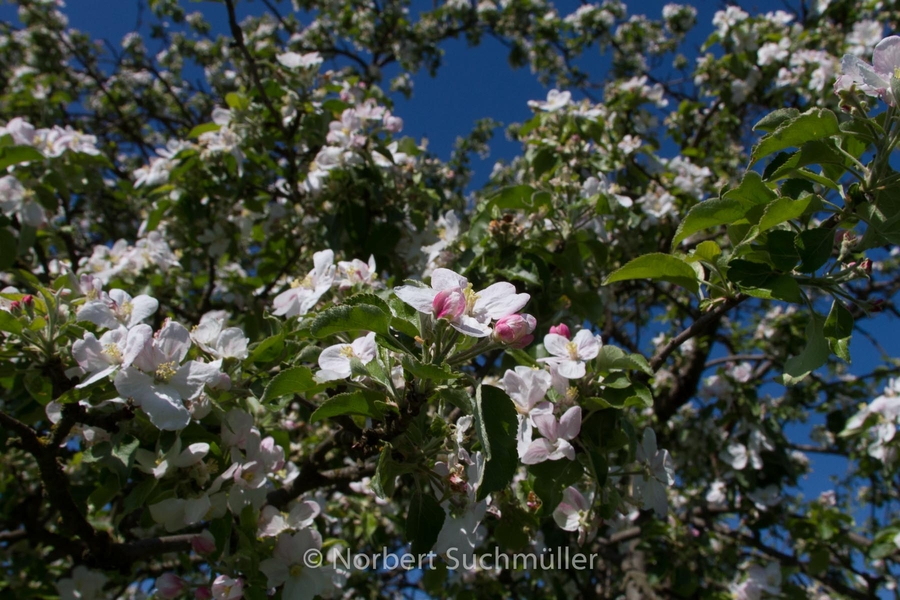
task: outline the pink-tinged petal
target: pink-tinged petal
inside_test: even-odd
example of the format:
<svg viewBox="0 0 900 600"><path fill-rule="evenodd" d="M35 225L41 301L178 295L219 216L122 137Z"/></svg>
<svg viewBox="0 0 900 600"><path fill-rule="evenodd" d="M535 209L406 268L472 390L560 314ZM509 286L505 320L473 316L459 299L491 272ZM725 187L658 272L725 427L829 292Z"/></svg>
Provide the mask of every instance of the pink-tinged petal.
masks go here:
<svg viewBox="0 0 900 600"><path fill-rule="evenodd" d="M83 339L75 341L72 346L72 354L79 366L88 371L94 371L108 367L110 363L109 357L103 353L104 348L100 341L90 332L85 332Z"/></svg>
<svg viewBox="0 0 900 600"><path fill-rule="evenodd" d="M354 355L362 362L366 364L375 358L376 349L377 347L375 341L375 333L371 332L365 336L354 340L351 345Z"/></svg>
<svg viewBox="0 0 900 600"><path fill-rule="evenodd" d="M190 337L189 331L182 325L175 321L167 320L157 335L155 344L164 357L164 361L173 361L177 364L182 362L190 349L192 343Z"/></svg>
<svg viewBox="0 0 900 600"><path fill-rule="evenodd" d="M394 292L400 299L414 308L419 312L430 314L432 313L432 304L437 293L436 289L422 288L415 286L400 286L393 289Z"/></svg>
<svg viewBox="0 0 900 600"><path fill-rule="evenodd" d="M289 318L300 314L300 301L299 296L301 292L300 288L291 288L277 295L273 302L274 309L273 314L277 316L285 316Z"/></svg>
<svg viewBox="0 0 900 600"><path fill-rule="evenodd" d="M437 268L432 272L431 281L431 287L436 291L447 290L457 288L466 289L468 285L468 281L465 277L445 268Z"/></svg>
<svg viewBox="0 0 900 600"><path fill-rule="evenodd" d="M87 321L93 323L99 327L114 329L121 325L113 312L102 300L86 302L77 312L77 319L80 321Z"/></svg>
<svg viewBox="0 0 900 600"><path fill-rule="evenodd" d="M567 359L570 357L568 347L569 341L567 338L555 333L548 333L544 338L544 345L547 351L553 356Z"/></svg>
<svg viewBox="0 0 900 600"><path fill-rule="evenodd" d="M564 439L558 439L555 445L554 451L548 456L548 459L553 461L562 459L564 457L570 460L575 460L575 451L573 446L569 442Z"/></svg>
<svg viewBox="0 0 900 600"><path fill-rule="evenodd" d="M576 510L584 512L588 510L589 506L586 499L577 488L570 486L565 490L563 492L563 501Z"/></svg>
<svg viewBox="0 0 900 600"><path fill-rule="evenodd" d="M334 251L327 249L314 253L313 258L314 266L317 276L325 276L330 268L333 266L334 260Z"/></svg>
<svg viewBox="0 0 900 600"><path fill-rule="evenodd" d="M303 501L295 505L291 510L286 521L293 528L298 529L309 526L317 516L321 513L321 509L318 503L311 501Z"/></svg>
<svg viewBox="0 0 900 600"><path fill-rule="evenodd" d="M257 535L260 537L273 537L288 529L288 526L284 517L278 508L268 505L263 508L258 521L258 530Z"/></svg>
<svg viewBox="0 0 900 600"><path fill-rule="evenodd" d="M506 282L498 282L479 292L473 310L476 316L486 315L489 319L494 320L519 312L530 299L530 294L517 294L514 285Z"/></svg>
<svg viewBox="0 0 900 600"><path fill-rule="evenodd" d="M159 304L158 300L147 295L139 295L131 301L132 307L127 326L131 327L143 321L152 315L157 311Z"/></svg>
<svg viewBox="0 0 900 600"><path fill-rule="evenodd" d="M152 345L153 330L149 325L143 324L139 324L128 331L128 336L125 343L125 348L122 358L122 367L130 366L144 349L146 347Z"/></svg>
<svg viewBox="0 0 900 600"><path fill-rule="evenodd" d="M584 377L586 373L586 368L584 362L567 360L565 361L561 361L558 365L558 372L560 376L569 379L578 379Z"/></svg>
<svg viewBox="0 0 900 600"><path fill-rule="evenodd" d="M486 337L490 335L492 331L488 325L484 324L473 318L463 314L458 321L450 323L453 328L462 333L471 337L478 337L476 338Z"/></svg>
<svg viewBox="0 0 900 600"><path fill-rule="evenodd" d="M518 420L517 441L517 452L520 459L524 456L531 444L533 439L533 431L532 425L529 419L519 414Z"/></svg>
<svg viewBox="0 0 900 600"><path fill-rule="evenodd" d="M199 462L206 456L210 449L209 443L195 443L190 445L171 461L172 466L183 468L193 465Z"/></svg>
<svg viewBox="0 0 900 600"><path fill-rule="evenodd" d="M559 504L553 513L554 520L560 528L566 531L578 531L580 524L580 516L578 510L573 506L564 501Z"/></svg>
<svg viewBox="0 0 900 600"><path fill-rule="evenodd" d="M880 41L876 46L873 53L873 66L875 71L889 80L900 66L900 37L896 36L889 36Z"/></svg>
<svg viewBox="0 0 900 600"><path fill-rule="evenodd" d="M340 378L348 378L351 374L350 359L344 354L347 348L351 348L350 344L337 344L324 349L320 354L318 358L318 363L321 369L339 374Z"/></svg>
<svg viewBox="0 0 900 600"><path fill-rule="evenodd" d="M100 380L107 378L110 374L114 372L120 367L117 363L93 374L82 382L75 386L77 390L90 385Z"/></svg>
<svg viewBox="0 0 900 600"><path fill-rule="evenodd" d="M276 587L284 583L289 577L289 565L278 559L274 558L270 558L260 562L259 567L260 571L267 576L269 587Z"/></svg>
<svg viewBox="0 0 900 600"><path fill-rule="evenodd" d="M547 460L550 454L554 449L554 445L547 440L542 438L532 442L521 459L521 462L526 465L538 464Z"/></svg>
<svg viewBox="0 0 900 600"><path fill-rule="evenodd" d="M133 368L128 368L118 372L114 383L117 390L123 397L134 399L141 407L156 427L162 430L176 430L183 429L190 421L190 413L185 407L177 390L169 385L155 384L152 378Z"/></svg>
<svg viewBox="0 0 900 600"><path fill-rule="evenodd" d="M567 440L572 440L579 434L582 422L582 412L580 406L573 406L565 412L560 419L558 432L560 438Z"/></svg>
<svg viewBox="0 0 900 600"><path fill-rule="evenodd" d="M590 360L594 358L598 355L602 345L601 339L588 330L581 330L574 337L573 342L577 349L578 357L582 360Z"/></svg>
<svg viewBox="0 0 900 600"><path fill-rule="evenodd" d="M224 358L234 358L242 360L248 357L248 347L249 339L245 336L243 331L236 327L229 327L222 331L217 341L216 348L218 355Z"/></svg>
<svg viewBox="0 0 900 600"><path fill-rule="evenodd" d="M216 361L212 363L205 363L198 361L188 361L178 369L170 381L170 385L178 391L184 399L195 399L203 391L203 387L208 383L216 381L221 372L220 367L222 361Z"/></svg>
<svg viewBox="0 0 900 600"><path fill-rule="evenodd" d="M558 431L558 426L559 424L554 416L550 413L541 413L532 416L532 420L540 433L551 442L555 442L559 438Z"/></svg>
<svg viewBox="0 0 900 600"><path fill-rule="evenodd" d="M456 288L439 291L435 296L432 303L432 313L435 318L444 319L451 321L458 319L465 311L467 306L467 301L465 295L461 289Z"/></svg>

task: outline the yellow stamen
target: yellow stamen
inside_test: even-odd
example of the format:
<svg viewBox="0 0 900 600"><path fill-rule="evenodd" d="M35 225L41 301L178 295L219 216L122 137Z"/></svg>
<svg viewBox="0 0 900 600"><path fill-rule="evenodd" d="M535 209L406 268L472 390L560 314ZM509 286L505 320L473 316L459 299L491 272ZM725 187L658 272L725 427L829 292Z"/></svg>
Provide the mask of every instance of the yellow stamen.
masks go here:
<svg viewBox="0 0 900 600"><path fill-rule="evenodd" d="M160 364L157 368L154 375L156 380L160 382L168 383L177 372L175 361L171 361Z"/></svg>

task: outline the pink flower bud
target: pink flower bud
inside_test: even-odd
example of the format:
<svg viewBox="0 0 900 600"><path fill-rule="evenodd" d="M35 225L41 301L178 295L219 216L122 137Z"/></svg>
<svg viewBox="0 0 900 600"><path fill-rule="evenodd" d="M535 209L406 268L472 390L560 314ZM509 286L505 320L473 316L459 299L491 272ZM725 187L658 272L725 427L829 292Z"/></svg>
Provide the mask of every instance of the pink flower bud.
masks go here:
<svg viewBox="0 0 900 600"><path fill-rule="evenodd" d="M444 290L440 291L435 297L432 304L433 312L434 316L439 319L444 319L452 321L458 318L465 312L466 306L466 298L462 290L458 289Z"/></svg>
<svg viewBox="0 0 900 600"><path fill-rule="evenodd" d="M534 330L536 326L536 320L533 316L526 314L513 314L499 319L494 327L493 338L497 341L515 348L523 348L533 341L534 336L530 335Z"/></svg>
<svg viewBox="0 0 900 600"><path fill-rule="evenodd" d="M173 600L182 594L187 589L187 584L184 580L173 573L168 572L157 578L156 583L157 597L167 600Z"/></svg>
<svg viewBox="0 0 900 600"><path fill-rule="evenodd" d="M551 326L549 333L553 333L559 335L568 339L570 339L570 331L568 327L563 323L558 324L560 325Z"/></svg>
<svg viewBox="0 0 900 600"><path fill-rule="evenodd" d="M212 594L209 588L205 587L200 587L195 590L194 595L195 600L212 600Z"/></svg>
<svg viewBox="0 0 900 600"><path fill-rule="evenodd" d="M26 307L31 307L34 303L34 299L32 295L28 294L24 296L23 295L22 302Z"/></svg>
<svg viewBox="0 0 900 600"><path fill-rule="evenodd" d="M871 275L872 271L872 263L871 259L865 258L860 265L860 266L866 273L867 274Z"/></svg>
<svg viewBox="0 0 900 600"><path fill-rule="evenodd" d="M11 312L15 313L22 309L21 308L21 303L18 301L12 301L9 308Z"/></svg>
<svg viewBox="0 0 900 600"><path fill-rule="evenodd" d="M214 537L208 530L204 530L202 533L194 537L191 542L192 549L199 554L204 555L213 553L216 549L216 545Z"/></svg>

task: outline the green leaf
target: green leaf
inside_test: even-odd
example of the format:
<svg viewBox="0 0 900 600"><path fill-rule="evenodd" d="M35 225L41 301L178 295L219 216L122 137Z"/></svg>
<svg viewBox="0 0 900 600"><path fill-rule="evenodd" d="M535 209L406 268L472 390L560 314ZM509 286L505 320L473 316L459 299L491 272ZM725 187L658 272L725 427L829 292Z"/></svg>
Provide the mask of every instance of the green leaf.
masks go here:
<svg viewBox="0 0 900 600"><path fill-rule="evenodd" d="M310 325L310 332L315 337L321 339L337 333L352 331L370 331L384 335L388 335L388 316L378 307L366 304L352 306L336 306L319 313Z"/></svg>
<svg viewBox="0 0 900 600"><path fill-rule="evenodd" d="M220 131L220 126L215 123L206 123L204 124L198 125L191 129L191 130L188 134L188 139L192 139L197 138L204 133Z"/></svg>
<svg viewBox="0 0 900 600"><path fill-rule="evenodd" d="M800 111L795 108L784 108L777 109L765 116L753 126L753 131L764 131L769 132L775 130L784 123L792 120L800 115Z"/></svg>
<svg viewBox="0 0 900 600"><path fill-rule="evenodd" d="M285 395L291 394L302 393L316 386L317 382L313 378L312 371L307 367L301 366L288 369L277 374L266 387L260 402L261 404L265 404Z"/></svg>
<svg viewBox="0 0 900 600"><path fill-rule="evenodd" d="M834 231L826 228L817 228L804 231L797 235L795 244L801 261L798 271L810 273L814 272L821 267L830 259L834 245Z"/></svg>
<svg viewBox="0 0 900 600"><path fill-rule="evenodd" d="M824 336L822 319L813 312L806 330L807 344L803 351L797 356L789 358L784 365L785 372L782 379L784 385L789 386L801 381L811 372L823 365L827 361L830 351L828 344Z"/></svg>
<svg viewBox="0 0 900 600"><path fill-rule="evenodd" d="M0 148L0 172L6 172L7 168L25 162L41 162L45 158L43 154L31 146L5 146Z"/></svg>
<svg viewBox="0 0 900 600"><path fill-rule="evenodd" d="M739 200L746 205L764 205L778 197L775 191L767 186L760 175L754 171L748 171L743 177L739 186L728 191L721 196L725 199Z"/></svg>
<svg viewBox="0 0 900 600"><path fill-rule="evenodd" d="M420 379L432 381L441 381L459 378L461 374L454 373L448 369L441 366L430 364L425 364L405 354L401 360L402 365L404 369L414 376Z"/></svg>
<svg viewBox="0 0 900 600"><path fill-rule="evenodd" d="M119 516L120 519L126 515L144 506L151 493L156 487L157 481L154 477L150 477L138 483L124 499L124 510Z"/></svg>
<svg viewBox="0 0 900 600"><path fill-rule="evenodd" d="M715 264L718 257L721 256L722 251L718 244L710 240L705 240L698 245L693 251L691 257L695 259L701 259L711 264Z"/></svg>
<svg viewBox="0 0 900 600"><path fill-rule="evenodd" d="M22 324L18 319L9 312L0 310L0 331L16 334L20 334L22 330Z"/></svg>
<svg viewBox="0 0 900 600"><path fill-rule="evenodd" d="M652 376L654 372L645 358L639 354L633 354L629 355L619 348L614 346L605 345L601 348L596 360L597 369L601 371L626 370L638 370Z"/></svg>
<svg viewBox="0 0 900 600"><path fill-rule="evenodd" d="M834 300L832 307L826 320L823 329L823 333L828 340L829 345L833 353L845 361L850 362L849 343L852 333L854 325L854 318L848 309L839 300Z"/></svg>
<svg viewBox="0 0 900 600"><path fill-rule="evenodd" d="M371 481L372 489L380 499L387 499L391 498L394 492L396 483L396 478L403 474L412 472L414 469L412 466L399 462L393 458L393 446L389 443L385 443L380 455L374 475Z"/></svg>
<svg viewBox="0 0 900 600"><path fill-rule="evenodd" d="M727 275L730 280L738 284L744 292L751 296L769 299L779 299L794 303L802 303L802 294L798 283L790 275L775 273L770 265L739 259L729 262Z"/></svg>
<svg viewBox="0 0 900 600"><path fill-rule="evenodd" d="M210 558L214 559L221 555L225 549L229 547L230 543L231 534L233 526L233 517L229 511L225 515L210 522L209 529L215 540L216 550Z"/></svg>
<svg viewBox="0 0 900 600"><path fill-rule="evenodd" d="M226 104L232 109L245 110L250 106L250 101L249 99L234 92L229 92L225 97Z"/></svg>
<svg viewBox="0 0 900 600"><path fill-rule="evenodd" d="M545 515L551 515L562 499L562 490L581 481L584 473L584 468L580 462L563 459L559 461L548 461L528 467L529 472L535 477L534 484L534 491L541 500L541 513Z"/></svg>
<svg viewBox="0 0 900 600"><path fill-rule="evenodd" d="M761 233L777 225L800 217L809 205L812 198L811 196L807 196L798 200L793 200L789 198L779 198L767 205L758 225Z"/></svg>
<svg viewBox="0 0 900 600"><path fill-rule="evenodd" d="M800 148L804 143L825 138L840 133L838 121L834 113L827 109L818 109L814 108L798 116L785 120L779 124L775 130L764 136L754 148L751 154L751 165L763 157L778 151L793 147Z"/></svg>
<svg viewBox="0 0 900 600"><path fill-rule="evenodd" d="M273 361L279 358L284 348L284 335L280 333L263 340L252 350L246 360L250 363L265 363Z"/></svg>
<svg viewBox="0 0 900 600"><path fill-rule="evenodd" d="M747 209L741 202L735 199L718 198L704 201L697 204L691 209L679 226L672 243L673 247L677 246L684 239L697 232L717 226L730 224L744 217Z"/></svg>
<svg viewBox="0 0 900 600"><path fill-rule="evenodd" d="M504 391L492 386L479 386L476 391L475 406L475 427L478 438L481 444L485 462L480 477L476 498L479 502L491 492L505 490L512 480L518 464L516 441L518 423L516 410L513 403Z"/></svg>
<svg viewBox="0 0 900 600"><path fill-rule="evenodd" d="M603 286L620 281L638 279L664 280L682 286L696 294L699 290L699 284L697 278L697 274L691 266L682 259L671 255L659 253L651 253L637 258L610 274L603 282Z"/></svg>
<svg viewBox="0 0 900 600"><path fill-rule="evenodd" d="M443 526L446 515L440 504L432 495L418 492L411 498L406 524L406 538L411 544L411 554L418 555L428 553L434 545Z"/></svg>
<svg viewBox="0 0 900 600"><path fill-rule="evenodd" d="M772 263L777 270L784 271L792 271L800 259L797 251L794 242L796 236L793 232L784 230L773 230L767 233L766 249Z"/></svg>
<svg viewBox="0 0 900 600"><path fill-rule="evenodd" d="M377 404L384 401L385 395L376 392L365 390L356 390L356 391L338 394L329 398L313 412L308 422L313 423L328 418L344 415L360 415L379 420L383 418L384 409Z"/></svg>

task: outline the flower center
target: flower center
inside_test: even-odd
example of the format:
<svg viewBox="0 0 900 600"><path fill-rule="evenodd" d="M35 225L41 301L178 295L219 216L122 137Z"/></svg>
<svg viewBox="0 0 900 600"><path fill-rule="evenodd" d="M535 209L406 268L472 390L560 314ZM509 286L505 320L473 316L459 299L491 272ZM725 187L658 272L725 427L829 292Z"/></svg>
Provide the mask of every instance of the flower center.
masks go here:
<svg viewBox="0 0 900 600"><path fill-rule="evenodd" d="M175 369L176 364L173 360L169 362L161 363L156 369L154 376L158 382L168 383L177 372L176 367Z"/></svg>
<svg viewBox="0 0 900 600"><path fill-rule="evenodd" d="M115 310L120 320L127 320L131 316L133 309L133 305L131 301L126 301L116 307Z"/></svg>
<svg viewBox="0 0 900 600"><path fill-rule="evenodd" d="M111 343L104 346L103 353L105 354L113 361L118 363L122 363L122 355L120 350L117 344Z"/></svg>
<svg viewBox="0 0 900 600"><path fill-rule="evenodd" d="M464 293L466 300L466 313L471 314L475 304L480 295L474 292L473 285L469 283L463 293Z"/></svg>
<svg viewBox="0 0 900 600"><path fill-rule="evenodd" d="M303 572L304 566L300 564L296 564L290 567L289 573L291 577L299 577Z"/></svg>
<svg viewBox="0 0 900 600"><path fill-rule="evenodd" d="M578 353L578 349L576 343L573 341L569 341L566 345L566 349L568 353L571 360L575 361L579 360Z"/></svg>
<svg viewBox="0 0 900 600"><path fill-rule="evenodd" d="M340 350L340 355L347 358L352 358L356 356L351 345L347 345Z"/></svg>
<svg viewBox="0 0 900 600"><path fill-rule="evenodd" d="M313 289L314 287L313 279L310 275L306 275L303 279L294 279L291 284L291 288L295 288L302 287L306 289Z"/></svg>

